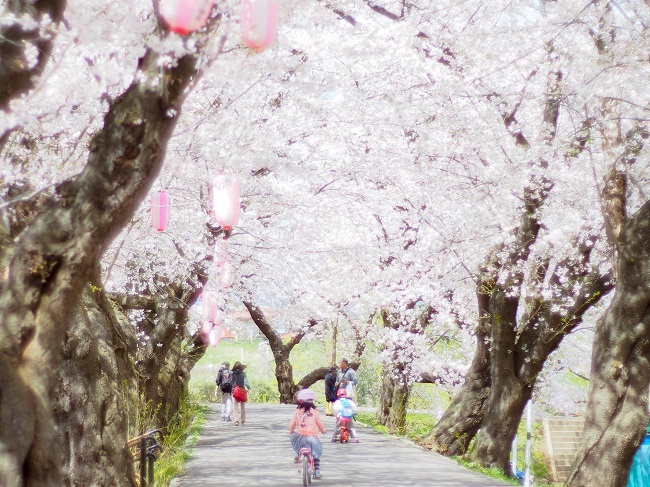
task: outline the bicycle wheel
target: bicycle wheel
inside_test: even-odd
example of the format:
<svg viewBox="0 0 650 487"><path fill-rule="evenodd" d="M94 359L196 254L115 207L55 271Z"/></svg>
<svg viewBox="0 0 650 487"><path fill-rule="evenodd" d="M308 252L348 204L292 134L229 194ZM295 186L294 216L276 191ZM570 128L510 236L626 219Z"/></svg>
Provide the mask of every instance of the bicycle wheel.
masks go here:
<svg viewBox="0 0 650 487"><path fill-rule="evenodd" d="M314 469L313 460L309 459L311 460L308 463L308 484L311 484L314 473Z"/></svg>
<svg viewBox="0 0 650 487"><path fill-rule="evenodd" d="M302 456L301 462L302 466L302 470L303 486L306 487L311 480L310 478L309 467L309 461L307 457L308 456Z"/></svg>
<svg viewBox="0 0 650 487"><path fill-rule="evenodd" d="M349 432L346 427L346 429L342 429L340 436L340 439L341 443L348 443L349 441Z"/></svg>

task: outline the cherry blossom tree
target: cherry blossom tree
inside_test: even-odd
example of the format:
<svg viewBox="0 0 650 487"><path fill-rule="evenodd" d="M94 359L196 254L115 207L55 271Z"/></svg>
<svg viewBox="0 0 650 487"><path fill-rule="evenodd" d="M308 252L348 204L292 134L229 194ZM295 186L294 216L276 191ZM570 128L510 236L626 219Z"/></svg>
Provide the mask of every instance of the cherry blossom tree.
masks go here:
<svg viewBox="0 0 650 487"><path fill-rule="evenodd" d="M106 100L103 123L89 139L87 161L78 175L70 178L54 173L54 184L50 191L30 193L41 182L34 177L27 185L20 177L20 167L39 167L38 161L31 161L29 150L29 120L42 108L42 120L57 115L47 111L43 101L52 104L49 92L63 86L32 90L34 111L29 111L27 98L12 100L9 105L15 138L5 146L10 153L8 172L3 173L4 182L23 198L11 201L18 225L7 225L7 219L3 222L7 238L3 240L2 254L4 273L0 298L3 352L2 409L2 443L15 445L10 449L3 449L0 475L4 484L36 486L62 482L61 449L53 446L63 443L56 431L52 403L57 377L57 366L65 352L63 339L72 331L68 323L97 262L110 240L129 220L158 173L165 154L166 145L191 82L197 74L197 42L184 43L179 37L169 37L163 32L157 47L146 46L141 40L130 65L132 81L125 84L113 99ZM118 424L106 441L105 451L115 465L131 465L125 456L126 429ZM157 19L149 9L149 20L138 24L139 33L157 28ZM46 29L50 20L48 16L36 16L34 30ZM122 485L133 484L132 469L120 473ZM19 31L26 18L14 17L8 21ZM26 41L22 55L28 60L33 57L30 43ZM16 81L18 88L9 97L24 92L31 87ZM42 75L50 80L59 75L54 67ZM70 443L75 445L81 439L71 434ZM23 76L22 72L10 73L5 76ZM199 44L205 44L205 38L199 38ZM54 55L61 52L52 47Z"/></svg>
<svg viewBox="0 0 650 487"><path fill-rule="evenodd" d="M647 249L647 234L648 202L643 189L647 178L643 161L647 160L647 99L637 91L638 76L647 69L647 43L638 43L648 36L644 18L648 15L647 5L635 4L625 5L597 3L590 12L594 26L590 32L596 57L606 70L607 74L597 88L599 104L597 140L601 143L600 152L608 170L604 177L602 195L606 234L613 249L613 265L617 279L615 294L607 310L597 324L592 356L589 395L582 443L566 485L587 485L594 482L604 485L625 485L633 456L646 430L649 419L647 404L650 379L647 372L648 352L646 312L648 297L643 277L648 264ZM628 76L630 80L626 82L619 78Z"/></svg>
<svg viewBox="0 0 650 487"><path fill-rule="evenodd" d="M379 343L394 332L401 349L385 348L385 368L405 370L404 385L444 373L451 354L431 346L430 337L453 333L468 360L453 369L469 368L458 396L457 414L445 414L432 437L448 452L462 452L485 418L475 455L479 461L503 467L510 436L550 354L612 285L604 222L614 243L643 220L625 216L644 207L646 94L642 91L647 45L643 3L504 2L302 1L283 2L277 41L265 52L253 53L240 42L237 1L216 4L207 30L183 38L168 34L156 15L157 3L137 2L125 10L116 4L77 1L17 10L4 26L0 54L21 60L16 71L0 71L1 85L12 88L2 93L2 225L0 301L5 363L2 390L18 401L0 404L3 413L16 406L23 417L13 425L29 432L12 457L1 459L7 484L26 468L34 474L24 485L42 485L59 464L53 452L44 448L55 436L53 425L69 409L63 397L51 408L54 388L78 403L89 390L77 386L84 376L91 383L95 367L80 375L80 364L97 359L110 343L127 343L131 352L110 357L111 376L98 398L108 396L122 377L141 378L139 388L164 405L175 401L156 392L177 371L173 396L179 395L192 361L205 350L188 311L202 290L215 292L224 311L235 301L244 302L278 352L277 381L286 400L295 390L289 359L290 346L279 341L279 330L258 311L267 304L281 309L292 337L323 336L342 309L359 335ZM242 188L242 221L228 234L228 262L235 278L228 283L212 259L218 227L210 215L210 183L221 171L238 177ZM160 233L149 226L148 194L164 188L172 200L168 229ZM411 328L410 302L436 311L424 333ZM379 309L390 310L401 326L377 332L368 320ZM619 161L604 201L614 217L601 218L600 187L614 160ZM89 317L102 315L101 348L73 349L93 340ZM41 45L14 52L13 33L27 37L38 31ZM182 350L193 356L181 370L166 368ZM125 441L125 425L114 424L112 451ZM67 367L64 377L53 372L62 353ZM620 124L620 138L609 136L613 120ZM141 369L130 370L134 345ZM625 456L631 451L636 437L625 438ZM605 42L608 31L616 32L616 42ZM319 367L299 385L319 377ZM2 428L3 442L16 432ZM645 385L642 380L634 385L639 397Z"/></svg>

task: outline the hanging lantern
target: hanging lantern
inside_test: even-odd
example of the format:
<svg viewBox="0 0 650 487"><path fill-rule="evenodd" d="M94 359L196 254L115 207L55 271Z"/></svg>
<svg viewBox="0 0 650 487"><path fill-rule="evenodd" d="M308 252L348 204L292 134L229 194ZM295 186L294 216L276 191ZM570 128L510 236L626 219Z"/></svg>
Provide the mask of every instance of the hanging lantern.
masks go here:
<svg viewBox="0 0 650 487"><path fill-rule="evenodd" d="M168 219L168 213L169 205L167 192L161 190L151 196L151 226L160 232L164 232Z"/></svg>
<svg viewBox="0 0 650 487"><path fill-rule="evenodd" d="M160 0L160 13L172 31L182 35L198 30L204 26L210 13L213 4L213 0Z"/></svg>
<svg viewBox="0 0 650 487"><path fill-rule="evenodd" d="M216 318L218 310L217 301L215 296L211 293L204 293L202 301L203 307L203 322L214 322Z"/></svg>
<svg viewBox="0 0 650 487"><path fill-rule="evenodd" d="M219 268L220 270L221 284L223 288L230 288L233 283L233 271L232 267L230 263L227 262Z"/></svg>
<svg viewBox="0 0 650 487"><path fill-rule="evenodd" d="M211 332L213 327L213 323L208 321L205 321L202 325L202 331L205 336L208 336L210 332Z"/></svg>
<svg viewBox="0 0 650 487"><path fill-rule="evenodd" d="M228 245L226 239L219 239L215 245L214 254L214 258L217 268L223 266L227 259L228 255Z"/></svg>
<svg viewBox="0 0 650 487"><path fill-rule="evenodd" d="M212 321L213 325L216 326L220 326L223 321L223 313L221 309L217 308L214 318Z"/></svg>
<svg viewBox="0 0 650 487"><path fill-rule="evenodd" d="M278 10L276 0L242 0L241 20L242 36L245 44L254 51L260 52L267 48L273 41L275 37L277 29L277 22Z"/></svg>
<svg viewBox="0 0 650 487"><path fill-rule="evenodd" d="M237 178L231 175L226 175L222 173L214 179L213 186L213 210L215 219L225 230L229 230L238 223L240 214L240 187Z"/></svg>
<svg viewBox="0 0 650 487"><path fill-rule="evenodd" d="M217 346L222 337L222 333L221 328L222 327L219 326L215 327L210 331L208 335L208 340L211 346Z"/></svg>

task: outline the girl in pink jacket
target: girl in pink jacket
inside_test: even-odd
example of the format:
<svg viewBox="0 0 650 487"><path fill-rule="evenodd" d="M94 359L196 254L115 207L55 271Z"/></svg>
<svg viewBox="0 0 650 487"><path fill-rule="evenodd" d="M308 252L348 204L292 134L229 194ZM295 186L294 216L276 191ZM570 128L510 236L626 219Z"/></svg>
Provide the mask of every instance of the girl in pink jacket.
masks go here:
<svg viewBox="0 0 650 487"><path fill-rule="evenodd" d="M324 434L327 432L322 422L319 412L313 402L315 398L315 393L308 389L304 389L298 392L297 399L297 408L289 427L289 431L293 448L297 456L300 449L304 447L311 449L314 460L314 465L315 469L314 476L315 479L321 479L320 466L320 458L323 451L322 444L318 436L319 431Z"/></svg>

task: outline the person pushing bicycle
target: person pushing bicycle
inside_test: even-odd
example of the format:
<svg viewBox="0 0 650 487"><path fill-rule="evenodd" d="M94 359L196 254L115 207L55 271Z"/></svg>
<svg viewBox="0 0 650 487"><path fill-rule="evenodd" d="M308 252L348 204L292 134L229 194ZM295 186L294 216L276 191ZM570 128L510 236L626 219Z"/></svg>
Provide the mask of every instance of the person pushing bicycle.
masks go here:
<svg viewBox="0 0 650 487"><path fill-rule="evenodd" d="M320 414L313 402L315 399L315 393L309 389L301 389L297 395L297 407L289 427L289 432L291 435L291 443L297 457L301 447L311 448L314 459L314 479L320 480L322 478L320 470L320 460L323 450L322 444L318 436L319 431L324 435L327 431L322 422Z"/></svg>

